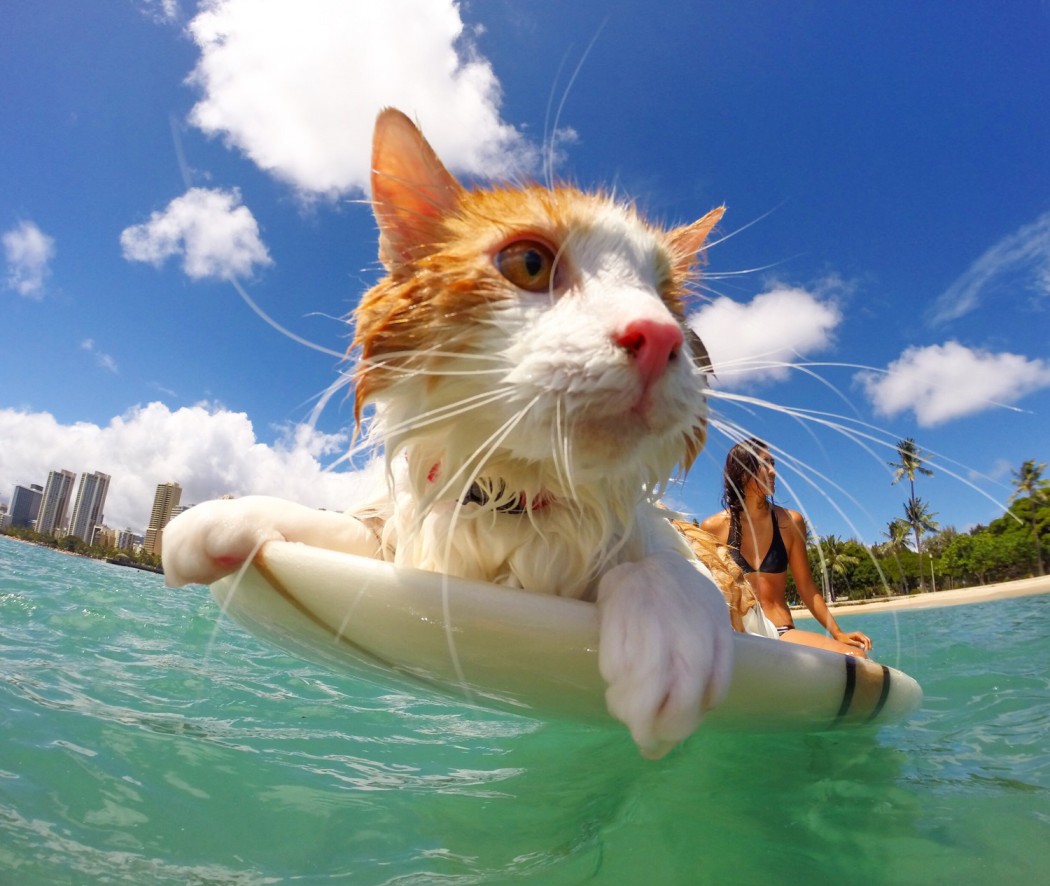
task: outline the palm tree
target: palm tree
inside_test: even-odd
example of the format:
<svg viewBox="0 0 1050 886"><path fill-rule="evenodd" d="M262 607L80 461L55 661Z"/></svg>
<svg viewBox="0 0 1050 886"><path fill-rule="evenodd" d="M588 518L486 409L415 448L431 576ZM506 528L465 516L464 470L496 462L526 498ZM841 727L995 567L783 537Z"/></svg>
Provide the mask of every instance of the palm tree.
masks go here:
<svg viewBox="0 0 1050 886"><path fill-rule="evenodd" d="M896 518L888 522L886 529L883 534L888 540L884 547L887 552L893 554L898 553L904 549L906 537L911 528L908 522L900 518Z"/></svg>
<svg viewBox="0 0 1050 886"><path fill-rule="evenodd" d="M919 557L919 587L920 591L924 589L924 579L921 564L921 535L926 532L936 532L939 528L939 524L932 519L938 514L929 511L928 504L913 496L904 505L904 522L913 530L916 543L916 552Z"/></svg>
<svg viewBox="0 0 1050 886"><path fill-rule="evenodd" d="M828 579L827 597L829 602L834 602L836 598L833 581L835 575L844 576L850 567L857 565L859 561L857 557L849 553L845 547L845 542L839 539L834 534L820 538L819 545Z"/></svg>
<svg viewBox="0 0 1050 886"><path fill-rule="evenodd" d="M1022 464L1019 470L1012 472L1014 478L1013 485L1017 488L1008 501L1013 502L1025 496L1030 499L1029 517L1037 558L1039 575L1046 574L1042 555L1040 534L1037 520L1037 512L1040 506L1046 504L1050 496L1050 480L1042 479L1042 474L1046 467L1045 463L1036 464L1035 459L1029 459Z"/></svg>
<svg viewBox="0 0 1050 886"><path fill-rule="evenodd" d="M898 462L888 462L889 466L895 469L893 484L897 483L906 476L909 480L910 488L909 502L916 502L914 482L917 473L931 478L934 472L925 466L928 459L912 437L897 442ZM921 544L920 529L917 523L906 518L906 522L913 527L916 553L921 557ZM920 590L924 582L920 575ZM908 508L908 502L905 506L906 515Z"/></svg>
<svg viewBox="0 0 1050 886"><path fill-rule="evenodd" d="M914 438L907 438L897 442L898 462L888 462L889 466L895 469L893 484L897 483L906 476L910 484L910 495L914 499L914 482L916 474L931 477L934 472L925 466L929 459L918 446Z"/></svg>

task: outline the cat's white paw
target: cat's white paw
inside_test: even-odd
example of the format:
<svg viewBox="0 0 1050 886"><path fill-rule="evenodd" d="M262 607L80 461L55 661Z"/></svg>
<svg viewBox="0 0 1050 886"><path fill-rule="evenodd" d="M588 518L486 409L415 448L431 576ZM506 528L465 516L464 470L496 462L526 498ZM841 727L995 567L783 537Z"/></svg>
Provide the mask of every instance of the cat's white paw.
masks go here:
<svg viewBox="0 0 1050 886"><path fill-rule="evenodd" d="M174 587L192 583L210 584L235 571L267 540L282 540L286 537L275 528L279 518L276 500L256 497L210 501L195 506L179 515L164 528L162 540L162 559L166 585Z"/></svg>
<svg viewBox="0 0 1050 886"><path fill-rule="evenodd" d="M168 524L162 537L162 558L166 584L175 587L190 583L209 584L236 571L268 540L286 540L325 549L372 557L381 557L381 546L377 533L357 517L334 511L319 510L300 504L266 496L247 496L235 499L209 501L185 511Z"/></svg>
<svg viewBox="0 0 1050 886"><path fill-rule="evenodd" d="M675 552L663 551L638 562L621 564L608 572L599 583L598 602L600 613L599 666L607 685L606 700L610 712L627 725L644 756L659 758L696 729L707 710L720 702L728 688L732 667L732 632L724 599L711 580L701 574L689 560Z"/></svg>

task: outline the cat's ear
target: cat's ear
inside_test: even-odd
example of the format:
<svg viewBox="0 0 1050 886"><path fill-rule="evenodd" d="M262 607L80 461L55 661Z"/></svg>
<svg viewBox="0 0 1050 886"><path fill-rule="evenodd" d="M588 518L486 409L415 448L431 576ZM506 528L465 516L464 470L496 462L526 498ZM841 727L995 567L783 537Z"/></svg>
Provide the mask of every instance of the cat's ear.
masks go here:
<svg viewBox="0 0 1050 886"><path fill-rule="evenodd" d="M373 210L380 229L380 259L388 269L418 254L434 241L440 219L458 203L463 188L443 165L416 125L402 112L388 107L380 112L376 122L373 139L371 185Z"/></svg>
<svg viewBox="0 0 1050 886"><path fill-rule="evenodd" d="M726 207L722 206L710 211L696 222L670 231L667 235L672 251L673 261L677 270L681 273L688 273L695 262L697 255L703 246L707 237L724 214Z"/></svg>

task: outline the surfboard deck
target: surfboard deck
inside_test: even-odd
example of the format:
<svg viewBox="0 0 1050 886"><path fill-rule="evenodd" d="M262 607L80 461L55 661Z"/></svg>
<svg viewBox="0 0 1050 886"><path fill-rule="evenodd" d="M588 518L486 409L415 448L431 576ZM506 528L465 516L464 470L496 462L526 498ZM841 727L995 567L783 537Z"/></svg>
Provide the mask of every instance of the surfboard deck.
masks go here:
<svg viewBox="0 0 1050 886"><path fill-rule="evenodd" d="M287 542L267 542L243 575L226 577L211 588L224 612L259 636L288 651L340 671L381 676L395 674L426 683L478 705L492 706L534 717L613 722L605 707L604 684L598 669L598 621L596 607L587 602L530 593ZM705 717L704 727L755 731L820 730L855 724L892 722L907 715L921 704L922 692L917 682L899 670L862 659L750 635L734 634L734 670L726 699Z"/></svg>

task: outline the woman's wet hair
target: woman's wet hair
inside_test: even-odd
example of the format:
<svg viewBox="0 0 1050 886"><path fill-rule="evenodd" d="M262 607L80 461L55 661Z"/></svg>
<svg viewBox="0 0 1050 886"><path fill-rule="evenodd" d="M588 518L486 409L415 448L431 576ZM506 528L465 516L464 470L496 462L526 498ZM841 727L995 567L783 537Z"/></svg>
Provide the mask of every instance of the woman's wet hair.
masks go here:
<svg viewBox="0 0 1050 886"><path fill-rule="evenodd" d="M731 512L742 510L746 488L749 481L757 475L759 466L769 453L769 445L754 436L734 445L727 454L723 476L724 485L721 504Z"/></svg>

